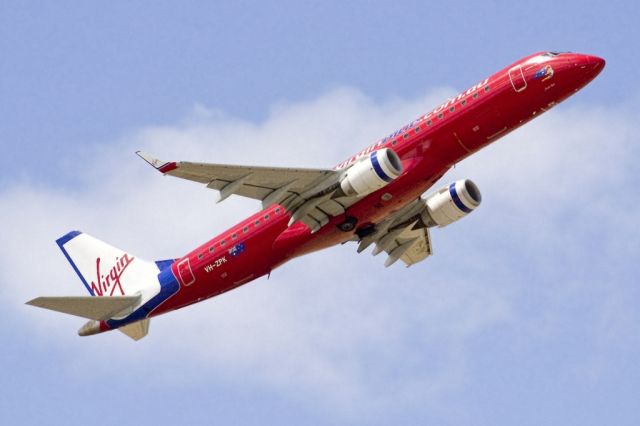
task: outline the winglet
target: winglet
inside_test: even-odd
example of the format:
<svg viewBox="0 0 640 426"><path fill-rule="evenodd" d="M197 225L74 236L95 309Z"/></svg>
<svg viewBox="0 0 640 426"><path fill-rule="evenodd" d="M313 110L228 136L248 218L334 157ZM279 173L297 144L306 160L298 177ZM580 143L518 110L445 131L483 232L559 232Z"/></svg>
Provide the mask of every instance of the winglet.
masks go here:
<svg viewBox="0 0 640 426"><path fill-rule="evenodd" d="M145 161L156 169L165 174L177 168L176 162L165 162L154 157L148 154L141 151L136 151L136 154Z"/></svg>

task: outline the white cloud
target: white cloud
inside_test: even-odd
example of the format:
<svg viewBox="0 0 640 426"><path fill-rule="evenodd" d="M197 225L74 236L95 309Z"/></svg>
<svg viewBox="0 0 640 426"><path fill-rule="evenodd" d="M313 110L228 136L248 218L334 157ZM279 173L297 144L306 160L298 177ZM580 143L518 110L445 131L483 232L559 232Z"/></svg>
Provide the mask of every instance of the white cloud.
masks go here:
<svg viewBox="0 0 640 426"><path fill-rule="evenodd" d="M382 267L383 259L355 253L355 245L342 246L296 260L274 272L270 280L262 279L213 300L153 320L150 336L135 345L117 332L81 340L73 335L82 322L21 306L22 302L38 295L82 294L83 289L52 240L76 227L147 259L177 257L257 209L256 202L234 199L215 205L216 194L197 184L161 176L131 154L139 148L167 159L288 166L331 166L437 104L446 89L412 100L397 100L378 104L353 89L343 88L309 102L276 105L263 123L247 122L198 105L180 124L142 128L111 144L95 148L87 160L68 165L67 174L76 175L81 189L59 191L54 184L23 184L0 193L0 220L4 224L0 263L3 285L0 301L11 315L31 319L28 332L68 353L70 371L108 375L114 367L95 360L130 363L134 377L154 371L156 379L170 382L219 380L272 389L295 398L357 415L383 408L415 404L432 405L464 386L468 378L469 345L476 337L497 327L521 328L530 340L553 338L559 320L566 319L561 307L594 282L584 281L594 269L608 267L587 262L612 260L626 245L617 238L623 232L633 233L636 243L627 243L626 250L638 254L637 230L625 228L637 218L636 210L616 209L620 195L638 201L629 181L635 147L630 142L638 124L614 111L570 106L553 112L460 164L444 180L471 176L484 193L484 205L470 217L434 234L436 256L410 269ZM638 317L619 299L602 287L603 302L590 301L602 316L594 321L593 339L638 329ZM528 313L524 303L529 267L537 278L561 279L541 295L558 295L540 315ZM573 282L561 262L584 268ZM515 343L525 347L533 343L519 340ZM172 372L180 364L180 375Z"/></svg>

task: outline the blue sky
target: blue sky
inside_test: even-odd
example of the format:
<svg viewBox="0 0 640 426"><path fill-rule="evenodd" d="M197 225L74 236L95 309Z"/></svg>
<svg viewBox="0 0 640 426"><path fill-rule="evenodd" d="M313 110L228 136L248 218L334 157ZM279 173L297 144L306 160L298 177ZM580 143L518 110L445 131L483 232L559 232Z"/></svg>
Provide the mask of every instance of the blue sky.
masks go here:
<svg viewBox="0 0 640 426"><path fill-rule="evenodd" d="M123 423L320 424L638 424L637 396L640 391L640 292L637 287L639 174L636 169L640 85L637 80L640 8L633 2L379 2L174 2L3 2L0 6L0 138L4 158L0 184L0 220L4 245L0 249L1 362L0 419L3 423ZM471 177L484 193L483 205L467 219L434 233L435 257L411 268L383 268L383 260L346 245L294 261L261 280L223 296L154 320L148 337L135 344L117 332L85 339L74 335L83 321L23 306L22 302L39 295L82 295L83 289L53 241L76 227L149 260L180 255L258 208L258 203L233 198L216 206L215 194L198 185L160 177L132 154L142 148L163 158L289 166L329 167L517 58L539 50L567 50L597 54L608 60L606 70L589 86L562 105L456 167L442 181Z"/></svg>

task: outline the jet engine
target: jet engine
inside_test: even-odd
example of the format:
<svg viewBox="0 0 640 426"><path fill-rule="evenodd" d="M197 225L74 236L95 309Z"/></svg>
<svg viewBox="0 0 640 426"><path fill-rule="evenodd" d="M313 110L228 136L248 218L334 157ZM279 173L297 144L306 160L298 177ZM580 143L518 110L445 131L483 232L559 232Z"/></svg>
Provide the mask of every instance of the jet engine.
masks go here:
<svg viewBox="0 0 640 426"><path fill-rule="evenodd" d="M427 227L435 226L444 227L460 219L468 214L480 205L482 197L478 187L469 179L454 182L438 191L426 199L426 207L421 213L422 220Z"/></svg>
<svg viewBox="0 0 640 426"><path fill-rule="evenodd" d="M346 170L344 177L340 180L340 188L342 193L347 196L365 196L385 186L398 177L402 172L402 164L397 154L392 150L388 148L384 148L373 152L361 158L354 164Z"/></svg>

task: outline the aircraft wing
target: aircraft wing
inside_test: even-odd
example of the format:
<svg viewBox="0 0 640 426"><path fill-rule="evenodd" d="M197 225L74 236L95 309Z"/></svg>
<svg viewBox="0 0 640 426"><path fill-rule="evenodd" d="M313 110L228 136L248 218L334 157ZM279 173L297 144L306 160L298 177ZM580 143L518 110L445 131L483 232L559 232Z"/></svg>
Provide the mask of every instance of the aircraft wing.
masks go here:
<svg viewBox="0 0 640 426"><path fill-rule="evenodd" d="M361 252L375 242L375 247L372 253L376 255L384 251L389 255L385 262L385 267L390 266L398 260L402 260L407 267L424 260L433 253L429 230L420 219L420 212L426 207L424 199L419 198L393 214L376 225L376 231L361 239L357 252Z"/></svg>
<svg viewBox="0 0 640 426"><path fill-rule="evenodd" d="M389 255L385 262L385 268L391 265L399 259L403 261L407 267L424 260L432 254L432 249L430 236L428 228L412 229L406 230L393 240L393 243L386 247L385 250Z"/></svg>
<svg viewBox="0 0 640 426"><path fill-rule="evenodd" d="M138 151L138 155L157 170L165 174L197 182L219 191L221 201L234 194L262 201L263 209L275 203L283 205L287 210L294 213L293 223L298 220L308 225L313 231L317 231L329 221L329 217L344 213L345 209L355 201L354 197L331 198L331 194L338 184L342 172L329 169L288 168L229 165L220 164L185 162L166 162L155 158L148 154Z"/></svg>
<svg viewBox="0 0 640 426"><path fill-rule="evenodd" d="M155 168L164 174L205 184L209 188L220 191L222 200L233 194L255 199L262 201L275 191L284 187L288 193L302 194L311 187L321 182L330 176L337 173L332 170L320 169L275 168L269 167L247 166L188 162L184 161L176 162L164 162L138 150L137 154Z"/></svg>

